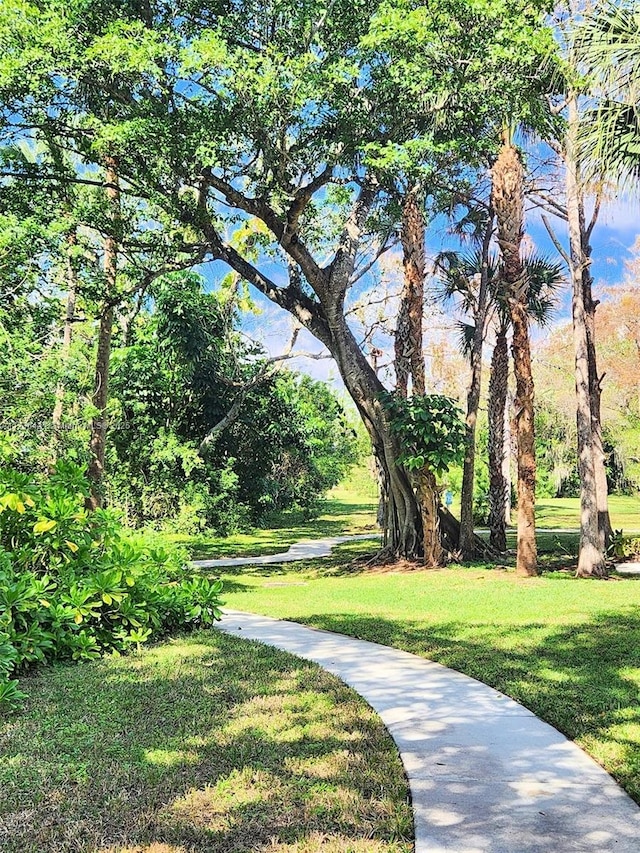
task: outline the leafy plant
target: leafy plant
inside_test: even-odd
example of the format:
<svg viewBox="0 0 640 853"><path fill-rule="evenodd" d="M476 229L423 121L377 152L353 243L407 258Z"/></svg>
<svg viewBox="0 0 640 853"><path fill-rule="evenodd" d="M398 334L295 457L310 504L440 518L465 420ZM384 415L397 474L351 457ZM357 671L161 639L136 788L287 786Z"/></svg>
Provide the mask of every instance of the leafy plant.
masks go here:
<svg viewBox="0 0 640 853"><path fill-rule="evenodd" d="M192 573L187 566L185 553L178 548L159 547L147 536L132 537L113 514L103 510L88 514L82 505L88 488L80 468L68 462L59 462L50 476L42 480L7 469L0 471L0 708L15 709L23 697L13 676L36 664L42 664L55 659L92 660L106 654L120 654L178 628L208 625L220 617L220 583Z"/></svg>
<svg viewBox="0 0 640 853"><path fill-rule="evenodd" d="M399 461L410 470L417 470L426 466L438 475L442 475L452 465L461 461L465 430L462 412L451 398L438 394L413 397L406 399L391 393L384 396L384 404L390 416L392 431L399 436L402 446L402 453Z"/></svg>

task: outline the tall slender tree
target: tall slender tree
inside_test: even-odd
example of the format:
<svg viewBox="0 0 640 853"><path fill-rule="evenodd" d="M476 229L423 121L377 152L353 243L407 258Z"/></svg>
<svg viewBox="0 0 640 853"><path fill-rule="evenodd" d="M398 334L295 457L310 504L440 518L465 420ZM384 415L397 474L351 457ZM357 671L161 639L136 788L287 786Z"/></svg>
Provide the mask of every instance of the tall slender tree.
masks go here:
<svg viewBox="0 0 640 853"><path fill-rule="evenodd" d="M461 507L459 548L463 559L471 559L477 555L478 541L474 529L473 499L474 495L477 421L480 403L482 372L482 357L488 311L491 299L492 267L490 251L494 228L493 211L489 209L488 215L476 216L479 226L476 235L476 242L480 242L480 250L472 256L460 256L455 253L445 252L438 261L445 299L456 295L461 298L461 307L471 322L461 322L462 349L470 361L470 378L467 396L467 407L465 425L465 445L461 494Z"/></svg>
<svg viewBox="0 0 640 853"><path fill-rule="evenodd" d="M579 0L569 0L568 17L560 29L568 62L566 78L566 93L557 108L564 110L566 121L562 138L549 141L563 163L565 176L566 213L569 249L565 250L545 216L545 224L561 256L565 259L571 275L573 329L575 360L576 415L581 507L581 537L577 571L579 576L603 576L606 572L606 548L612 532L608 509L608 494L601 420L601 378L598 373L595 334L595 314L597 304L593 298L592 289L590 237L598 218L601 192L597 191L593 213L588 224L585 212L586 176L580 138L585 126L585 108L580 103L583 83L580 79L576 54L576 20L583 10Z"/></svg>
<svg viewBox="0 0 640 853"><path fill-rule="evenodd" d="M516 382L515 415L514 419L517 439L518 499L518 523L516 572L524 576L534 576L538 573L535 528L535 488L536 480L534 414L534 385L531 364L531 356L527 304L528 283L522 259L521 247L524 230L524 170L520 153L506 133L503 144L493 168L492 203L496 213L498 241L502 258L502 275L507 295L513 334L512 349Z"/></svg>
<svg viewBox="0 0 640 853"><path fill-rule="evenodd" d="M77 232L74 226L67 234L66 243L67 252L66 261L66 281L67 293L65 303L65 313L63 331L63 338L60 356L61 366L63 374L69 359L71 347L74 321L76 316L76 304L78 293L78 279L77 260L75 253L78 244ZM65 388L65 383L63 375L58 381L55 397L55 403L52 416L53 434L53 455L56 456L56 448L59 443L62 422Z"/></svg>
<svg viewBox="0 0 640 853"><path fill-rule="evenodd" d="M496 337L491 359L488 398L488 424L489 510L490 544L493 549L503 552L506 548L506 494L509 484L504 474L504 462L507 452L505 445L505 426L507 422L507 406L509 367L508 337L510 329L510 314L508 300L500 271L499 258L491 254L483 261L484 251L464 255L448 252L440 259L441 279L445 298L458 295L464 316L460 324L460 343L463 354L470 358L478 327L478 284L484 268L487 276L487 303L484 333L493 325ZM545 326L552 317L556 301L555 293L565 280L561 266L542 256L530 255L522 259L528 283L527 311L531 322Z"/></svg>
<svg viewBox="0 0 640 853"><path fill-rule="evenodd" d="M104 293L99 321L95 369L95 384L92 402L96 412L92 420L89 443L89 461L87 473L91 484L91 493L87 504L92 510L102 505L102 495L101 486L105 460L109 371L112 334L116 299L118 268L118 245L120 214L120 193L117 157L110 155L105 158L105 191L107 196L109 209L110 230L104 239Z"/></svg>
<svg viewBox="0 0 640 853"><path fill-rule="evenodd" d="M409 396L409 379L411 379L411 396L424 396L426 392L423 344L423 315L425 268L425 226L420 187L415 185L404 195L402 211L401 239L403 254L403 286L398 313L398 318L395 335L395 364L398 394L405 399ZM439 496L435 474L426 464L413 472L421 515L423 554L424 564L431 568L440 565L444 556L439 529Z"/></svg>

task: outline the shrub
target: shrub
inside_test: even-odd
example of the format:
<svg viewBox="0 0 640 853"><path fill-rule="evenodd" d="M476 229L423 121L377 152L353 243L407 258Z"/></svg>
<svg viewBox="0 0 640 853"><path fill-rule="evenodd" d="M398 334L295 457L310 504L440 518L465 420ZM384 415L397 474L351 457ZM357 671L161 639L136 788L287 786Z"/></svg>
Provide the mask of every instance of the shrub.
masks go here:
<svg viewBox="0 0 640 853"><path fill-rule="evenodd" d="M640 555L640 537L636 536L625 536L622 530L615 530L609 546L608 553L610 557L627 558L632 558L636 561Z"/></svg>
<svg viewBox="0 0 640 853"><path fill-rule="evenodd" d="M33 665L57 659L90 660L106 654L120 654L178 628L210 624L220 617L220 582L213 582L188 570L186 552L176 547L158 546L153 540L127 532L113 513L101 509L88 514L83 505L89 488L81 468L62 460L44 482L10 469L0 470L0 707L15 707L23 697L13 676Z"/></svg>

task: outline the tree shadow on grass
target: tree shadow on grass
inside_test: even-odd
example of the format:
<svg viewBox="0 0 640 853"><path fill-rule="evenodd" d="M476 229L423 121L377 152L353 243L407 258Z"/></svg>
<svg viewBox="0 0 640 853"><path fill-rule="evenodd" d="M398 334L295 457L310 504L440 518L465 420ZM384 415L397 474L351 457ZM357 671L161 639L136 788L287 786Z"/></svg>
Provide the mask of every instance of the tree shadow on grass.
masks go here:
<svg viewBox="0 0 640 853"><path fill-rule="evenodd" d="M320 628L399 648L436 661L487 683L515 699L571 738L578 741L617 778L635 800L640 802L640 608L631 606L621 610L600 614L578 625L566 627L549 626L544 623L515 624L502 627L449 621L426 626L415 622L348 614L309 616L304 623Z"/></svg>
<svg viewBox="0 0 640 853"><path fill-rule="evenodd" d="M0 730L0 849L5 853L85 853L151 849L148 845L168 845L168 850L236 853L269 847L273 852L316 836L335 837L345 850L408 853L412 827L405 780L397 754L379 719L350 690L320 668L273 649L214 632L204 632L154 647L136 658L51 668L23 681L32 696L24 713Z"/></svg>

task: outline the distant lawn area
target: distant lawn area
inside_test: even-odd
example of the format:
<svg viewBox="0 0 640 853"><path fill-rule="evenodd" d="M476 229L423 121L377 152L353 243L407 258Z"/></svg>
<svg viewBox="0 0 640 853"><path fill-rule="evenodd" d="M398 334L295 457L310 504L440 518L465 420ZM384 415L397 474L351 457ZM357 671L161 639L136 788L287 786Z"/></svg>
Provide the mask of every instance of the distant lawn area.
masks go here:
<svg viewBox="0 0 640 853"><path fill-rule="evenodd" d="M541 498L537 500L536 517L538 525L543 528L575 528L579 527L580 503L579 498ZM640 496L626 496L612 495L609 499L609 506L613 529L621 529L626 533L640 532Z"/></svg>
<svg viewBox="0 0 640 853"><path fill-rule="evenodd" d="M223 571L226 606L295 621L396 647L440 662L493 686L517 700L575 740L601 763L640 804L640 581L616 578L608 581L579 581L569 571L548 573L538 579L519 579L510 571L489 568L481 564L433 571L389 571L353 565L353 559L371 550L371 543L360 542L339 546L330 559Z"/></svg>
<svg viewBox="0 0 640 853"><path fill-rule="evenodd" d="M234 556L259 556L282 552L297 541L360 533L376 532L377 486L368 467L363 466L353 470L346 481L332 490L324 501L320 501L318 516L310 519L299 512L283 512L270 520L270 526L228 536L166 534L168 539L185 545L194 559L206 559ZM579 498L538 498L536 511L537 525L543 529L577 529L579 525ZM609 501L614 529L623 529L625 533L640 532L640 497L612 496ZM559 541L561 550L574 555L577 549L578 537L563 533L559 537L542 533L540 543L543 550L555 550ZM451 509L459 517L458 494ZM508 544L514 548L515 534Z"/></svg>
<svg viewBox="0 0 640 853"><path fill-rule="evenodd" d="M166 537L171 540L185 545L194 559L210 559L231 556L257 556L279 553L287 550L290 545L305 539L318 539L351 534L377 533L376 514L378 501L376 484L367 468L354 468L346 482L334 488L320 504L318 516L310 519L300 512L284 512L274 517L269 528L256 528L247 533L239 533L224 537L173 534Z"/></svg>
<svg viewBox="0 0 640 853"><path fill-rule="evenodd" d="M240 853L258 849L283 853L411 853L413 823L404 773L394 745L378 717L360 697L317 666L270 648L209 630L144 649L139 655L87 664L47 668L20 681L30 696L24 711L10 718L0 718L0 851L8 853Z"/></svg>

